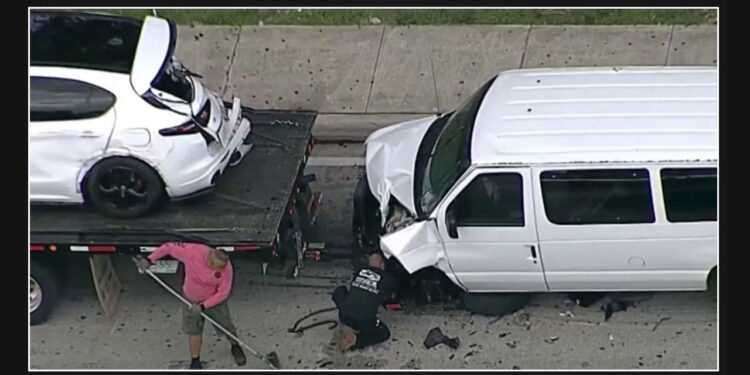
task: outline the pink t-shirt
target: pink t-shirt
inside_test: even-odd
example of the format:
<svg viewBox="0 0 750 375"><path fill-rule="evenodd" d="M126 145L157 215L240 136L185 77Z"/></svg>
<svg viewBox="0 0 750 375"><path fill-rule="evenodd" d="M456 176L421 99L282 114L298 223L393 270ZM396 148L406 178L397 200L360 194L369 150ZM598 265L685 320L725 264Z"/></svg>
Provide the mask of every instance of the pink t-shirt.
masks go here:
<svg viewBox="0 0 750 375"><path fill-rule="evenodd" d="M232 284L233 274L231 262L221 271L215 271L207 265L207 258L210 248L204 245L188 243L165 243L157 248L148 258L153 262L168 255L182 262L185 267L185 277L183 291L186 298L193 303L202 303L206 310L222 302L229 296Z"/></svg>

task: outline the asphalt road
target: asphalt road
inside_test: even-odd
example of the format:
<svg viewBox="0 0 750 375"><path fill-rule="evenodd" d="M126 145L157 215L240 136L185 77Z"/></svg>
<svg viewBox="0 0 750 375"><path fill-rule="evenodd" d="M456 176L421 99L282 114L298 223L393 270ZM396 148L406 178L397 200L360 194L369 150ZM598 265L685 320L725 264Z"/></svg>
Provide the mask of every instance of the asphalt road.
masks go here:
<svg viewBox="0 0 750 375"><path fill-rule="evenodd" d="M662 293L630 295L642 302L626 311L615 313L606 323L600 307L610 296L586 309L569 302L564 294L534 295L530 304L516 314L500 318L475 315L458 309L451 303L417 307L406 304L403 311L386 311L381 314L393 334L388 343L362 351L337 356L324 349L333 333L325 326L314 327L300 336L287 332L297 319L312 311L331 306L329 293L336 286L347 282L348 264L344 261L308 262L297 279L286 279L276 269L263 281L259 264L250 258L234 257L236 280L230 301L231 312L243 340L262 354L276 350L284 369L366 369L371 368L472 369L713 369L717 367L717 306L705 293ZM66 291L47 323L30 328L30 365L32 369L183 369L188 361L187 339L181 332L180 303L146 276L139 275L126 257L120 256L114 261L125 290L119 302L119 312L112 318L104 317L98 304L85 258L72 262ZM317 223L317 238L335 250L344 250L350 245L351 195L356 179L361 173L362 145L318 145L308 171L318 175L314 188L324 192L324 204ZM213 329L206 329L202 359L208 369L238 369L232 361L228 344L217 337ZM456 351L443 344L428 350L421 344L432 327L439 327L448 337L460 337L461 345ZM265 369L265 365L248 354L248 362L243 368ZM166 276L165 280L179 288L179 281L176 276ZM334 318L334 313L326 313L320 319Z"/></svg>

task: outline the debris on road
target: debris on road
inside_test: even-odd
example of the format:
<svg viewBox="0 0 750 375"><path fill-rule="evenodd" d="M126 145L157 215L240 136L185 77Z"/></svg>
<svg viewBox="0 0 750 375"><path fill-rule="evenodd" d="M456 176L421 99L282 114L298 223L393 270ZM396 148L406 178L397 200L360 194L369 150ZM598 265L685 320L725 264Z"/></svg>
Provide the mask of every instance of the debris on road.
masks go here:
<svg viewBox="0 0 750 375"><path fill-rule="evenodd" d="M569 310L567 310L567 311L563 313L559 313L560 316L562 317L566 317L575 318L575 315Z"/></svg>
<svg viewBox="0 0 750 375"><path fill-rule="evenodd" d="M552 336L548 338L546 338L545 337L544 342L549 344L553 343L559 339L559 336Z"/></svg>
<svg viewBox="0 0 750 375"><path fill-rule="evenodd" d="M517 342L514 340L505 344L512 349L515 349L517 346Z"/></svg>
<svg viewBox="0 0 750 375"><path fill-rule="evenodd" d="M528 330L531 328L530 315L529 313L523 312L517 312L512 315L512 322L516 325L524 327Z"/></svg>
<svg viewBox="0 0 750 375"><path fill-rule="evenodd" d="M439 327L433 327L429 332L423 343L426 348L429 349L439 344L445 344L454 349L457 349L460 345L460 341L458 337L450 338L444 335Z"/></svg>
<svg viewBox="0 0 750 375"><path fill-rule="evenodd" d="M474 355L479 353L479 351L475 350L471 350L471 351L465 354L464 357L464 362L467 363L468 361L468 357L470 357Z"/></svg>
<svg viewBox="0 0 750 375"><path fill-rule="evenodd" d="M672 318L668 317L661 317L656 323L652 329L652 332L656 330L661 323Z"/></svg>
<svg viewBox="0 0 750 375"><path fill-rule="evenodd" d="M511 334L511 332L503 332L499 334L499 338L502 338Z"/></svg>

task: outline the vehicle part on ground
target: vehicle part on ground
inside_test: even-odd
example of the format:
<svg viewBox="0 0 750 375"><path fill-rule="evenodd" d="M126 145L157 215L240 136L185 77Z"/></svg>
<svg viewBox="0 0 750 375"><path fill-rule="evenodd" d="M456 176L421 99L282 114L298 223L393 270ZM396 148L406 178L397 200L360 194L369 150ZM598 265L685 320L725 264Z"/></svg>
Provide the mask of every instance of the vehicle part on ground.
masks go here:
<svg viewBox="0 0 750 375"><path fill-rule="evenodd" d="M149 212L159 203L164 196L164 185L159 176L151 167L135 159L123 157L111 157L96 164L84 180L84 188L86 200L104 215L121 218L136 218Z"/></svg>
<svg viewBox="0 0 750 375"><path fill-rule="evenodd" d="M40 324L46 320L51 312L58 298L57 279L54 273L46 267L41 265L36 262L32 261L30 265L30 304L29 308L30 316L30 325Z"/></svg>
<svg viewBox="0 0 750 375"><path fill-rule="evenodd" d="M425 348L429 349L440 344L444 344L456 350L460 345L460 340L458 337L450 338L444 335L439 327L433 327L429 332L423 343Z"/></svg>
<svg viewBox="0 0 750 375"><path fill-rule="evenodd" d="M468 311L478 314L490 316L501 316L513 313L518 311L529 303L531 295L526 293L463 293L462 296L461 306Z"/></svg>
<svg viewBox="0 0 750 375"><path fill-rule="evenodd" d="M248 345L238 338L228 330L210 317L205 312L201 312L201 316L223 332L226 335L247 349L252 354L263 361L267 362L272 369L280 369L279 359L275 352L271 352L265 356L258 353ZM188 306L192 306L192 303L187 300L162 281L161 279L149 270L147 268L144 272L157 282L162 287ZM133 257L133 261L137 261L137 257Z"/></svg>

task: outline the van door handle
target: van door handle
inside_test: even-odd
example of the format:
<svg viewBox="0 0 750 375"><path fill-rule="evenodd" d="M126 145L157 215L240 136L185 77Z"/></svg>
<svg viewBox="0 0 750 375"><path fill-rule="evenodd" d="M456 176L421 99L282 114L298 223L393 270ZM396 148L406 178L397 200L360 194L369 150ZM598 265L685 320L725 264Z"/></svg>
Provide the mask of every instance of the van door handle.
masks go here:
<svg viewBox="0 0 750 375"><path fill-rule="evenodd" d="M532 260L535 265L537 262L537 258L536 249L535 245L526 245L530 248L532 256L529 258L526 259Z"/></svg>

